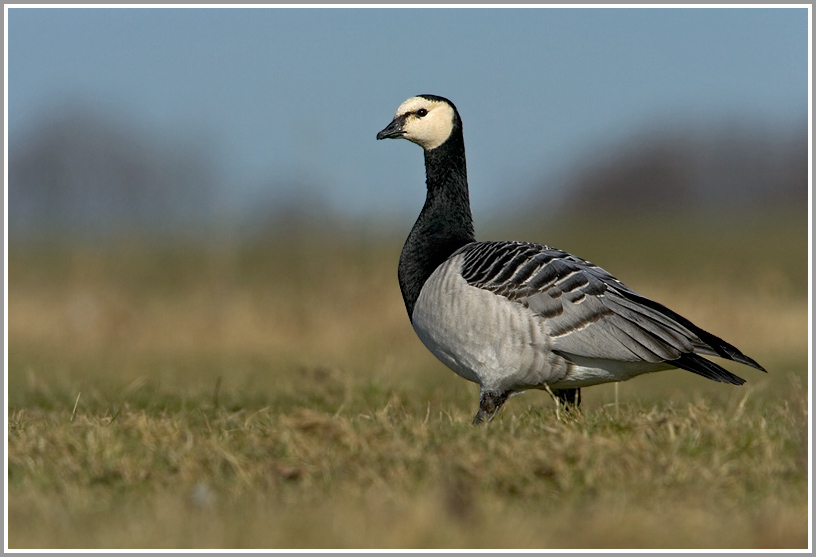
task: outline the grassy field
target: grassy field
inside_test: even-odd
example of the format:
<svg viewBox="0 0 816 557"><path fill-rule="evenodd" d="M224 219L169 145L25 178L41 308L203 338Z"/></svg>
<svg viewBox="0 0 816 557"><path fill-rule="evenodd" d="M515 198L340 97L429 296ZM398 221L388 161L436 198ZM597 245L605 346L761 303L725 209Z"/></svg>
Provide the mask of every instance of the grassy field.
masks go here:
<svg viewBox="0 0 816 557"><path fill-rule="evenodd" d="M302 235L288 244L271 240L238 247L152 246L120 242L115 249L12 247L9 254L8 471L8 543L11 548L799 548L808 547L808 438L807 221L800 214L753 217L743 221L631 222L625 230L597 220L579 236L551 229L501 232L501 236L538 240L577 253L606 268L640 293L655 298L744 350L770 370L767 374L739 365L726 366L749 381L742 388L714 383L680 370L644 376L618 386L606 385L585 389L581 415L556 415L554 404L543 391L514 396L488 427L470 427L479 390L442 366L424 349L411 330L395 280L400 242L373 234Z"/></svg>

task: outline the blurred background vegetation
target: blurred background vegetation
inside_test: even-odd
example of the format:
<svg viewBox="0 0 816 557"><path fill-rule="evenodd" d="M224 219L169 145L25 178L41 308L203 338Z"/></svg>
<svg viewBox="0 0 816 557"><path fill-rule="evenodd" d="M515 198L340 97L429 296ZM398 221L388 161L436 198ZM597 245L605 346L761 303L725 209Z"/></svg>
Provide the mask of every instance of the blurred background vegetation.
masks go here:
<svg viewBox="0 0 816 557"><path fill-rule="evenodd" d="M374 216L353 218L336 213L316 192L317 184L269 183L267 196L256 198L239 214L223 201L229 190L211 163L216 154L192 137L163 137L159 130L144 132L92 109L73 106L54 112L52 117L11 138L9 149L9 233L13 242L47 242L56 239L97 240L124 236L132 240L198 239L206 245L217 244L220 237L241 242L259 234L296 234L305 229L327 232L340 226L349 229L388 225ZM557 219L586 221L603 215L624 221L642 216L679 215L717 219L772 212L791 212L805 218L808 195L808 126L783 129L724 119L704 126L665 125L648 127L592 153L577 153L560 178L542 177L541 185L520 199L508 199L504 206L491 207L486 220L491 225L511 229L514 223L544 223ZM485 208L473 207L477 217ZM405 231L394 227L395 235Z"/></svg>

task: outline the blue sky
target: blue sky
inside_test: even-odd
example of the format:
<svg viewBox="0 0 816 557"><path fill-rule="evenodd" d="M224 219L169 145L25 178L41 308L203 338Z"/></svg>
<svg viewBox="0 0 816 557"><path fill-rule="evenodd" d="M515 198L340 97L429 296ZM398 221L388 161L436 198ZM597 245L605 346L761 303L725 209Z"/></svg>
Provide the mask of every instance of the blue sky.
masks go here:
<svg viewBox="0 0 816 557"><path fill-rule="evenodd" d="M388 123L400 102L415 94L430 93L450 97L463 116L474 213L488 213L507 197L522 197L531 185L563 173L644 129L677 123L705 125L740 120L774 129L805 124L808 114L808 13L806 9L434 9L19 9L8 10L8 131L11 144L41 119L76 103L89 105L146 134L199 143L209 148L225 198L251 204L262 189L297 180L311 182L330 206L350 215L416 216L424 198L424 172L420 148L406 142L377 142L374 135Z"/></svg>

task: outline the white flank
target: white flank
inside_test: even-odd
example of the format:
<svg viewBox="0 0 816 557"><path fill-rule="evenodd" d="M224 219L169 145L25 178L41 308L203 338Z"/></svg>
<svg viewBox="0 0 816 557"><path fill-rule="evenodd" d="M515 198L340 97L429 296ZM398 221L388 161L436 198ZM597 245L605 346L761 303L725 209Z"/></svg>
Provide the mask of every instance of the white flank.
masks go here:
<svg viewBox="0 0 816 557"><path fill-rule="evenodd" d="M462 256L458 254L439 266L424 285L413 311L412 321L414 329L425 346L439 359L463 378L479 383L484 389L504 391L556 382L567 374L567 362L550 351L550 340L544 329L541 318L523 306L491 292L469 285L461 276Z"/></svg>

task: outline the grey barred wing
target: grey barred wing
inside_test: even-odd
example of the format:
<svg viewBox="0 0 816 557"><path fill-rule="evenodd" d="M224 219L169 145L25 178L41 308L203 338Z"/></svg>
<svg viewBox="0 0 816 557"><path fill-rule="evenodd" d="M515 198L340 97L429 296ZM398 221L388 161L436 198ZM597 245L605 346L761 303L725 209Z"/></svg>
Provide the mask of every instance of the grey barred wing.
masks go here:
<svg viewBox="0 0 816 557"><path fill-rule="evenodd" d="M697 354L716 355L762 369L757 363L726 342L694 325L688 320L659 304L637 294L600 267L563 251L539 244L522 242L476 242L464 247L460 252L463 256L462 276L470 285L487 290L523 305L531 310L552 339L551 349L568 359L572 358L627 362L643 362L680 367L718 381L740 384L745 381Z"/></svg>

